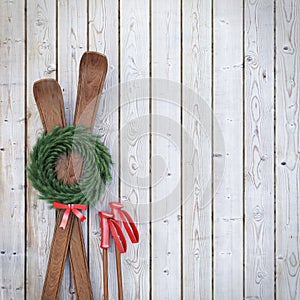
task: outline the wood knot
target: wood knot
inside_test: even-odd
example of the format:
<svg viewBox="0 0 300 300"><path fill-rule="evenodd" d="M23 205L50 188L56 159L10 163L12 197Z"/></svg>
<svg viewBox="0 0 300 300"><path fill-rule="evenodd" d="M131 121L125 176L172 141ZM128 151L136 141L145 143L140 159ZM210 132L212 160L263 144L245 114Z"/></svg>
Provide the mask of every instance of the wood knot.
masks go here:
<svg viewBox="0 0 300 300"><path fill-rule="evenodd" d="M264 217L264 213L263 209L259 206L256 206L253 210L253 218L256 222L260 222L263 218Z"/></svg>

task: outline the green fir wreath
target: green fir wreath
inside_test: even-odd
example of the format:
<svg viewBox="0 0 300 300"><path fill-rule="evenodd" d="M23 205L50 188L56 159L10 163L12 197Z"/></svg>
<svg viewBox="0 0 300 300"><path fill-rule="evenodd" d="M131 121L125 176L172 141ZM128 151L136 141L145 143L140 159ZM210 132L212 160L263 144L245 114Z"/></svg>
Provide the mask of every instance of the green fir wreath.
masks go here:
<svg viewBox="0 0 300 300"><path fill-rule="evenodd" d="M30 154L30 162L27 168L27 175L30 180L32 185L39 193L39 199L45 200L51 204L56 201L66 204L87 204L97 201L104 190L106 183L111 180L110 167L112 163L111 156L107 147L102 144L99 140L99 136L91 133L85 128L81 126L70 125L64 128L56 127L49 133L43 133L34 146ZM68 184L64 185L62 181L58 179L55 168L59 155L76 151L83 159L84 163L82 175L77 183L70 185Z"/></svg>

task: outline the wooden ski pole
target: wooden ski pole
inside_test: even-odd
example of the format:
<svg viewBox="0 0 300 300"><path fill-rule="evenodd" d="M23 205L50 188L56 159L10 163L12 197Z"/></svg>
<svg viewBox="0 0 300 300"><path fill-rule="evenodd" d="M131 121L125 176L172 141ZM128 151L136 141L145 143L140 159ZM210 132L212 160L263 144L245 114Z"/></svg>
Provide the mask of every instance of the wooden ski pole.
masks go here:
<svg viewBox="0 0 300 300"><path fill-rule="evenodd" d="M113 217L113 215L109 213L103 212L99 212L100 219L101 237L101 242L100 246L102 249L103 269L103 284L104 296L104 300L108 300L108 257L107 250L110 246L110 232L108 220L109 219Z"/></svg>
<svg viewBox="0 0 300 300"><path fill-rule="evenodd" d="M123 293L122 276L121 258L121 255L117 248L118 247L115 247L116 261L117 276L118 284L118 298L119 300L123 300Z"/></svg>
<svg viewBox="0 0 300 300"><path fill-rule="evenodd" d="M107 249L110 248L110 232L114 240L116 248L119 253L125 253L127 248L126 240L122 232L122 230L118 222L113 219L113 214L106 212L99 212L100 219L101 237L101 241L100 246L103 250L103 276L104 300L108 300L108 266Z"/></svg>
<svg viewBox="0 0 300 300"><path fill-rule="evenodd" d="M139 236L138 231L132 219L126 211L122 210L124 206L124 205L118 202L110 202L109 204L113 215L115 220L117 221L120 227L124 224L125 229L132 243L137 243L139 240ZM122 275L121 256L119 251L116 246L116 264L118 280L118 298L119 300L123 300L123 292L122 279Z"/></svg>

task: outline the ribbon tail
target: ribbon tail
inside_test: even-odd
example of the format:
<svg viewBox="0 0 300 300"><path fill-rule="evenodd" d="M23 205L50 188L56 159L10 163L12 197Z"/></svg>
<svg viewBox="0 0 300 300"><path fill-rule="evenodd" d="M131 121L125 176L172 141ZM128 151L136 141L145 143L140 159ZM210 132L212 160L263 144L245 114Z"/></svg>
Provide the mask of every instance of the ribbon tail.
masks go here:
<svg viewBox="0 0 300 300"><path fill-rule="evenodd" d="M70 210L71 209L67 208L64 213L60 226L60 228L64 229L65 231L65 227L66 227L70 212Z"/></svg>
<svg viewBox="0 0 300 300"><path fill-rule="evenodd" d="M82 223L86 218L80 211L74 208L72 211L74 214L75 215L79 218Z"/></svg>

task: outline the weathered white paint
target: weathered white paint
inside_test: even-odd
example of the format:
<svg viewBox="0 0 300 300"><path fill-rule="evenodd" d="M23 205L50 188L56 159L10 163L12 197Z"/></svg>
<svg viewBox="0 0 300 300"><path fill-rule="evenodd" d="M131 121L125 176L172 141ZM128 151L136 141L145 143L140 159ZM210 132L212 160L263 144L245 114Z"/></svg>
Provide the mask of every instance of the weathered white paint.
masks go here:
<svg viewBox="0 0 300 300"><path fill-rule="evenodd" d="M182 262L183 270L183 299L212 299L212 229L211 216L212 156L211 122L212 86L212 11L212 4L208 1L183 1L183 33L183 61L182 70L184 87L182 93L182 116L183 120L182 133L182 176L183 234L182 246L183 250Z"/></svg>
<svg viewBox="0 0 300 300"><path fill-rule="evenodd" d="M292 1L276 1L276 21L276 127L276 223L277 227L276 236L276 267L277 272L276 289L278 299L299 299L300 295L300 259L299 228L300 222L299 218L300 184L300 164L299 155L300 151L299 110L300 80L299 76L300 70L300 5L299 1L294 0Z"/></svg>
<svg viewBox="0 0 300 300"><path fill-rule="evenodd" d="M124 284L124 299L148 299L150 288L150 240L148 219L150 211L149 206L149 186L150 182L149 167L149 156L150 152L149 137L149 128L150 124L149 109L149 83L145 78L149 77L149 49L150 45L149 36L149 0L133 1L135 0L120 0L120 76L122 85L120 92L120 184L120 190L122 199L127 208L139 224L138 227L141 237L145 241L136 245L129 244L127 253L123 255L123 274L126 279L126 284ZM140 78L145 80L137 82Z"/></svg>
<svg viewBox="0 0 300 300"><path fill-rule="evenodd" d="M47 2L40 0L27 1L27 26L26 30L27 40L27 79L27 147L27 153L31 150L36 141L37 137L42 133L42 126L37 108L34 99L32 90L33 82L45 77L51 77L55 78L56 74L56 6L54 1ZM27 195L27 223L26 242L27 246L26 275L26 287L27 299L40 299L43 287L43 281L45 277L53 232L55 224L55 210L50 210L47 203L38 200L36 191L28 184Z"/></svg>
<svg viewBox="0 0 300 300"><path fill-rule="evenodd" d="M0 18L1 22L0 31L0 145L0 210L1 214L0 223L1 232L0 247L0 299L22 299L25 295L25 278L24 274L25 266L25 258L24 254L25 248L25 184L24 172L25 156L24 150L25 142L25 70L24 66L25 58L25 46L24 9L24 1L14 2L8 2L0 1Z"/></svg>
<svg viewBox="0 0 300 300"><path fill-rule="evenodd" d="M245 168L244 172L245 180L245 281L245 297L252 299L272 299L274 295L274 200L274 84L274 3L266 0L246 1L245 10L245 72L245 117L244 121L245 127Z"/></svg>
<svg viewBox="0 0 300 300"><path fill-rule="evenodd" d="M151 125L151 146L151 164L152 174L151 178L152 194L152 210L151 214L152 226L151 248L152 252L152 299L181 299L181 285L173 282L181 282L181 220L180 216L181 192L181 129L180 86L175 86L178 93L174 92L173 84L161 84L154 79L159 78L176 82L180 82L180 52L181 48L180 33L180 2L169 0L164 1L152 0L152 15L151 19L152 37L151 75L154 80L151 84L151 108L152 112Z"/></svg>
<svg viewBox="0 0 300 300"><path fill-rule="evenodd" d="M119 166L118 120L119 89L118 86L119 64L118 33L118 0L108 1L102 1L94 0L89 2L89 50L96 51L106 54L108 59L108 71L103 91L103 94L100 100L99 109L95 123L94 132L103 136L102 140L109 148L112 155L113 163L113 178L104 195L89 211L89 258L91 279L95 299L103 299L102 258L100 248L100 232L98 211L110 211L108 203L111 201L118 201L119 194L118 190L119 184L118 170ZM115 250L112 246L108 251L109 275L109 299L117 299L117 281L115 259Z"/></svg>
<svg viewBox="0 0 300 300"><path fill-rule="evenodd" d="M114 161L113 180L102 199L90 209L85 223L90 272L95 299L102 298L102 268L98 210L108 210L108 201L122 199L135 219L140 221L141 243L129 246L128 254L122 255L125 299L212 299L271 299L299 299L299 293L299 95L300 4L298 0L278 1L256 0L250 1L158 0L103 0L11 1L1 0L0 5L0 153L1 209L0 274L0 299L11 299L29 299L40 299L56 215L47 204L37 200L37 193L30 186L24 191L24 169L25 153L31 149L42 129L32 92L32 82L44 77L57 77L63 88L68 122L72 121L77 89L79 58L87 48L105 53L109 61L109 69L94 131L103 135L103 140L111 149ZM117 299L116 275L113 248L109 252L110 299ZM61 299L75 298L70 274L66 275L62 286ZM164 90L159 87L160 81L148 81L149 76L182 83L189 89L163 81ZM219 137L221 131L224 137L225 150ZM274 138L274 114L276 118L276 138ZM172 201L164 197L171 191ZM211 119L210 107L217 119ZM124 86L118 87L119 79ZM225 160L225 171L221 168ZM157 98L168 100L159 102Z"/></svg>
<svg viewBox="0 0 300 300"><path fill-rule="evenodd" d="M213 21L214 31L214 69L213 84L214 88L213 101L214 113L220 125L225 143L225 149L221 148L218 139L214 138L214 149L215 161L220 157L225 157L225 169L220 187L214 182L214 229L213 233L214 237L214 299L243 299L243 293L243 2L238 0L231 0L227 1L215 0ZM218 165L214 163L214 177L219 175ZM215 124L213 133L216 138L218 128Z"/></svg>

